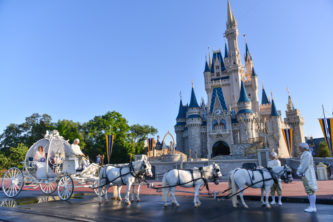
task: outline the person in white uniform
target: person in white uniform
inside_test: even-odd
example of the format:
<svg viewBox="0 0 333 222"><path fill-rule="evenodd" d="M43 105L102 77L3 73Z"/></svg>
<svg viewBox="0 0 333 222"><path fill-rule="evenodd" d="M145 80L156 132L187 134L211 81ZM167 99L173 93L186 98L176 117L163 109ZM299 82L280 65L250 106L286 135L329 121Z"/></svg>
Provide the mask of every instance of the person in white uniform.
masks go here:
<svg viewBox="0 0 333 222"><path fill-rule="evenodd" d="M79 145L78 145L80 141L77 137L74 141L74 142L71 146L71 150L73 155L76 157L75 160L75 169L77 170L82 168L82 158L86 156L82 153L82 152Z"/></svg>
<svg viewBox="0 0 333 222"><path fill-rule="evenodd" d="M302 153L301 157L300 158L300 164L297 170L297 175L302 177L303 184L305 189L305 191L308 195L310 206L303 211L308 212L315 212L317 211L316 206L316 197L315 192L318 190L316 176L314 168L313 158L308 144L306 143L300 143L299 148Z"/></svg>
<svg viewBox="0 0 333 222"><path fill-rule="evenodd" d="M271 204L274 205L276 204L275 199L275 192L278 196L278 203L281 207L282 203L282 189L281 180L279 179L278 178L277 183L274 183L271 189L271 194L272 200ZM270 155L270 159L267 164L267 167L271 168L279 166L280 168L281 164L280 161L278 159L277 153L273 152L271 152Z"/></svg>

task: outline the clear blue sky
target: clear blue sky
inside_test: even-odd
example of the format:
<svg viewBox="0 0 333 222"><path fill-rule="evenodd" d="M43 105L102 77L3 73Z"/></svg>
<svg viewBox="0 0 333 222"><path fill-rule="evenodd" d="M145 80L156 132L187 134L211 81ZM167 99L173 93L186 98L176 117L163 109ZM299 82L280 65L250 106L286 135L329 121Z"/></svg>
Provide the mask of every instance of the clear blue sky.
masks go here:
<svg viewBox="0 0 333 222"><path fill-rule="evenodd" d="M0 132L11 123L22 123L26 117L34 113L46 113L52 116L53 120L66 119L82 122L87 121L110 110L117 110L132 124L136 123L154 125L162 136L169 130L173 131L179 103L179 91L182 91L184 103L189 101L192 78L198 100L205 97L203 73L205 57L208 53L208 47L216 49L225 47L223 37L227 15L227 0L124 0L120 1L102 0L47 0L0 0L0 73L1 87ZM260 89L259 97L261 100L261 82L263 81L268 94L272 89L277 107L285 117L287 98L286 86L289 87L295 108L300 109L305 121L305 135L317 137L323 136L317 118L322 116L321 104L325 105L328 115L332 115L333 49L333 1L329 0L312 1L308 0L251 1L231 0L231 6L237 20L240 34L239 42L242 58L244 54L244 41L242 34L246 33L250 51L253 57L255 69L259 79Z"/></svg>

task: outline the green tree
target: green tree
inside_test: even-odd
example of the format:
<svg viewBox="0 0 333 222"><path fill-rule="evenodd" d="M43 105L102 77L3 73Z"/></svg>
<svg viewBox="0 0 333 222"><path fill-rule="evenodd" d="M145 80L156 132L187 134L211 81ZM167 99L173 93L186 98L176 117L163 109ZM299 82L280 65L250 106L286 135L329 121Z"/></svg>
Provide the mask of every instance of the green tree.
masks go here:
<svg viewBox="0 0 333 222"><path fill-rule="evenodd" d="M1 153L0 154L0 173L1 175L1 170L8 169L9 163L10 162L8 158L7 158L5 154Z"/></svg>
<svg viewBox="0 0 333 222"><path fill-rule="evenodd" d="M106 135L114 134L115 136L113 151L111 158L111 162L118 162L123 161L125 162L129 160L128 150L129 150L127 139L128 132L130 127L129 126L126 119L118 112L112 111L113 112L108 112L104 115L100 116L96 116L91 120L84 124L83 123L85 141L86 143L85 153L94 160L97 154L102 154L106 155ZM120 154L117 149L122 150Z"/></svg>
<svg viewBox="0 0 333 222"><path fill-rule="evenodd" d="M328 157L330 156L330 152L328 146L326 142L320 142L319 147L319 149L317 155L319 157Z"/></svg>
<svg viewBox="0 0 333 222"><path fill-rule="evenodd" d="M69 139L72 144L77 137L80 141L80 148L83 149L86 145L84 139L84 134L82 128L82 127L79 122L74 122L70 120L59 120L55 125L60 135L64 137L65 139Z"/></svg>
<svg viewBox="0 0 333 222"><path fill-rule="evenodd" d="M10 153L9 158L8 156L9 162L8 167L12 167L15 166L21 169L22 169L23 165L21 162L24 161L26 153L27 153L28 149L29 148L22 143L21 143L16 147L11 147L10 149Z"/></svg>
<svg viewBox="0 0 333 222"><path fill-rule="evenodd" d="M24 140L23 136L22 135L23 131L19 125L15 124L9 124L11 125L7 126L3 133L1 135L0 143L0 147L3 149L8 149L11 147L15 147Z"/></svg>
<svg viewBox="0 0 333 222"><path fill-rule="evenodd" d="M156 128L153 127L148 125L143 125L135 124L131 126L130 129L129 139L133 147L133 151L132 154L140 154L144 152L144 144L147 139L149 134L154 135L158 132Z"/></svg>

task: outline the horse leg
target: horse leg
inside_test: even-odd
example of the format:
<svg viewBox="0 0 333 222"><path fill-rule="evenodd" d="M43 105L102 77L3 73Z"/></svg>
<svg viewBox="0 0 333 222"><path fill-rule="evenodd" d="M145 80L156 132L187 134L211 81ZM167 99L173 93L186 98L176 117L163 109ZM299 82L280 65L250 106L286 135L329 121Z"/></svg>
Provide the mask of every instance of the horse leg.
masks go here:
<svg viewBox="0 0 333 222"><path fill-rule="evenodd" d="M122 202L121 191L122 186L117 186L117 198L120 202L121 200Z"/></svg>
<svg viewBox="0 0 333 222"><path fill-rule="evenodd" d="M135 201L135 197L134 199L135 195L135 185L133 182L132 189L132 195L130 195L130 201L133 202Z"/></svg>
<svg viewBox="0 0 333 222"><path fill-rule="evenodd" d="M260 200L263 206L266 204L264 200L264 188L261 188L261 200Z"/></svg>
<svg viewBox="0 0 333 222"><path fill-rule="evenodd" d="M105 200L108 200L108 190L110 185L108 184L103 187L101 188L104 189L105 189Z"/></svg>
<svg viewBox="0 0 333 222"><path fill-rule="evenodd" d="M201 204L200 199L199 201L199 196L200 186L198 185L196 186L195 187L194 201L194 205L195 207L199 207Z"/></svg>
<svg viewBox="0 0 333 222"><path fill-rule="evenodd" d="M138 184L137 187L136 200L138 202L140 202L141 201L139 196L140 194L140 184Z"/></svg>
<svg viewBox="0 0 333 222"><path fill-rule="evenodd" d="M269 203L269 192L271 187L269 186L265 186L266 197L265 202L267 208L270 208L271 207Z"/></svg>
<svg viewBox="0 0 333 222"><path fill-rule="evenodd" d="M126 193L125 198L125 202L128 206L129 205L132 203L129 201L130 189L131 191L132 182L128 181Z"/></svg>
<svg viewBox="0 0 333 222"><path fill-rule="evenodd" d="M243 186L239 186L239 189L242 191L239 193L239 196L243 206L246 208L248 208L247 204L245 203L243 195L243 191L242 190L245 188Z"/></svg>
<svg viewBox="0 0 333 222"><path fill-rule="evenodd" d="M178 208L180 206L176 199L175 194L176 187L172 187L171 190L172 203L176 205Z"/></svg>

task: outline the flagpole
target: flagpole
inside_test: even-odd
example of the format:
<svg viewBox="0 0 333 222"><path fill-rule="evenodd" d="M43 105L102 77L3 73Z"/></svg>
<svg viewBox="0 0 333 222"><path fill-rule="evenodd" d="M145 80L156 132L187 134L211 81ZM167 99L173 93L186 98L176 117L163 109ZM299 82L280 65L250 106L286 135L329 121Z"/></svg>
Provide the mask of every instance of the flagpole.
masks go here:
<svg viewBox="0 0 333 222"><path fill-rule="evenodd" d="M325 114L324 106L322 104L323 113L324 117L325 129L324 128L327 140L327 144L330 149L331 150L332 150L331 141L331 140L330 136L328 132L329 132L328 129L328 125L327 120Z"/></svg>

